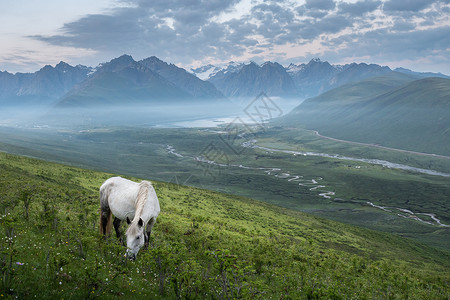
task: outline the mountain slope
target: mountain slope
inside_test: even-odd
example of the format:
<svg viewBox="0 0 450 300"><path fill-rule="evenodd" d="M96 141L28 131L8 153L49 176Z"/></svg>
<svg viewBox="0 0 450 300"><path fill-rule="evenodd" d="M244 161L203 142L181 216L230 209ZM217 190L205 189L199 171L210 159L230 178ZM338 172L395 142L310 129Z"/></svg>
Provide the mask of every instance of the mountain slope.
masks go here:
<svg viewBox="0 0 450 300"><path fill-rule="evenodd" d="M304 64L298 65L291 64L288 68L288 72L297 86L299 90L299 94L303 97L313 96L319 94L327 89L327 83L331 81L333 77L341 70L331 65L327 62L323 62L318 59L312 59L308 64Z"/></svg>
<svg viewBox="0 0 450 300"><path fill-rule="evenodd" d="M77 107L102 106L114 105L115 106L126 106L132 104L156 103L162 100L180 101L182 99L193 99L191 95L166 79L144 66L133 60L131 56L124 55L100 66L93 75L63 97L56 106L56 108Z"/></svg>
<svg viewBox="0 0 450 300"><path fill-rule="evenodd" d="M2 270L2 292L11 297L26 298L35 295L70 298L110 297L147 298L253 298L343 298L398 298L443 299L449 296L449 253L431 248L404 238L363 229L272 206L248 199L199 189L158 182L154 184L162 209L152 232L149 249L140 251L135 262L126 261L124 257L125 247L114 237L103 239L98 234L98 189L102 182L112 175L0 153L0 205L5 214L0 216L0 227L7 236L0 243Z"/></svg>
<svg viewBox="0 0 450 300"><path fill-rule="evenodd" d="M214 77L216 81L225 77L229 74L238 72L246 64L230 61L226 65L220 66L215 66L210 64L196 68L191 68L190 70L192 74L203 80L208 80Z"/></svg>
<svg viewBox="0 0 450 300"><path fill-rule="evenodd" d="M362 80L366 78L383 75L391 71L388 67L384 67L373 64L368 65L364 63L358 64L354 63L342 66L338 65L330 65L327 61L324 62L319 59L313 59L307 64L296 65L292 64L288 67L288 72L293 79L299 90L299 95L303 97L310 97L318 95L331 89L341 86L345 84Z"/></svg>
<svg viewBox="0 0 450 300"><path fill-rule="evenodd" d="M296 95L297 89L291 78L284 68L278 63L267 62L260 66L253 62L240 68L237 72L219 73L209 79L224 95L231 97L255 97L264 91L269 96L276 96L291 97Z"/></svg>
<svg viewBox="0 0 450 300"><path fill-rule="evenodd" d="M23 73L11 74L7 72L0 72L0 104L5 105L19 105L23 104L42 105L47 105L62 96L73 87L87 78L92 68L79 65L74 67L62 62L53 67L48 65L34 73Z"/></svg>
<svg viewBox="0 0 450 300"><path fill-rule="evenodd" d="M194 75L188 72L184 69L178 67L172 64L168 64L153 56L137 62L168 80L175 85L186 91L196 99L215 99L224 98L222 94L216 89L214 85L209 82L201 80Z"/></svg>
<svg viewBox="0 0 450 300"><path fill-rule="evenodd" d="M450 141L450 80L442 78L429 78L412 81L413 76L393 72L387 76L374 78L353 84L348 84L307 100L279 121L283 124L291 126L303 125L307 128L317 130L324 135L348 140L381 145L395 148L446 155L450 155L450 145L446 141Z"/></svg>
<svg viewBox="0 0 450 300"><path fill-rule="evenodd" d="M416 72L408 69L402 68L395 68L394 71L406 74L413 75L421 77L437 77L446 78L450 78L450 76L445 75L441 73L425 72Z"/></svg>
<svg viewBox="0 0 450 300"><path fill-rule="evenodd" d="M218 72L222 69L211 64L209 64L196 68L192 68L191 67L190 72L197 77L202 80L207 80L217 72Z"/></svg>
<svg viewBox="0 0 450 300"><path fill-rule="evenodd" d="M328 89L340 86L347 83L360 81L364 79L377 76L381 76L391 72L390 68L386 66L382 66L374 64L369 64L361 63L357 64L353 63L348 65L343 66L343 70L335 75L328 84Z"/></svg>

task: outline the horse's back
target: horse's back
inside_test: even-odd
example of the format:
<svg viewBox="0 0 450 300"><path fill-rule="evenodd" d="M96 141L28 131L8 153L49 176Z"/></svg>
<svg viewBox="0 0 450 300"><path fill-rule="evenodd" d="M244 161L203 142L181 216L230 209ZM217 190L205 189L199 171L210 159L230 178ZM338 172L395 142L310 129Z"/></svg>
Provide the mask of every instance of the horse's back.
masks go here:
<svg viewBox="0 0 450 300"><path fill-rule="evenodd" d="M140 184L121 177L112 177L105 181L100 188L101 199L108 199L100 201L108 201L108 205L112 211L113 215L122 220L128 218L133 219L136 211L136 201L141 187L149 189L147 199L150 201L146 201L143 211L143 217L147 222L149 218L157 217L160 211L159 202L152 184L150 181L142 181Z"/></svg>
<svg viewBox="0 0 450 300"><path fill-rule="evenodd" d="M110 187L116 186L117 187L125 187L129 186L138 185L138 183L132 181L118 176L116 177L112 177L108 179L104 182L100 188L100 190Z"/></svg>
<svg viewBox="0 0 450 300"><path fill-rule="evenodd" d="M100 188L101 201L107 201L108 205L112 212L114 216L122 220L127 217L132 218L134 217L135 209L135 201L139 188L139 184L129 180L119 177L112 177L105 181Z"/></svg>

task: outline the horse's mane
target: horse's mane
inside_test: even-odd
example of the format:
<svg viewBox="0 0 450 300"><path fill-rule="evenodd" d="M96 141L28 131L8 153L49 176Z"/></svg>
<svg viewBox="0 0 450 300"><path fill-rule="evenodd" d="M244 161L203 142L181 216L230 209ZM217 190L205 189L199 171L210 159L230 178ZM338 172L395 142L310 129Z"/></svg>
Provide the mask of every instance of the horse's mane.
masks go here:
<svg viewBox="0 0 450 300"><path fill-rule="evenodd" d="M134 220L139 220L142 214L146 199L148 198L148 194L150 189L153 188L152 183L149 181L145 181L145 180L139 183L139 189L135 204L136 211L135 212L135 216L133 220L133 224L134 225L138 224L134 222ZM133 230L135 226L130 226L127 231L129 231Z"/></svg>
<svg viewBox="0 0 450 300"><path fill-rule="evenodd" d="M148 197L148 195L150 188L153 188L152 183L149 181L145 181L145 180L140 183L139 184L139 189L136 201L135 208L136 206L135 218L140 217L145 204L145 202Z"/></svg>

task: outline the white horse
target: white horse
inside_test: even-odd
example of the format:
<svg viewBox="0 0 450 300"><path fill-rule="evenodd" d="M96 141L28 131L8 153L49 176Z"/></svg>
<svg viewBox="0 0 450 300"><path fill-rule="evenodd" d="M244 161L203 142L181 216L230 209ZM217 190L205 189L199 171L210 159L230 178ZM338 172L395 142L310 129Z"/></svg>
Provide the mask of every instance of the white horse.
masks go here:
<svg viewBox="0 0 450 300"><path fill-rule="evenodd" d="M121 234L119 230L121 221L126 219L129 226L126 232L127 244L127 253L128 258L134 260L138 252L142 246L147 247L152 228L160 211L159 201L151 182L145 181L138 183L119 177L112 177L105 181L100 188L100 205L101 209L100 216L100 233L104 235L110 234L113 224L115 229L117 237L121 239ZM114 215L114 222L112 222L112 215Z"/></svg>

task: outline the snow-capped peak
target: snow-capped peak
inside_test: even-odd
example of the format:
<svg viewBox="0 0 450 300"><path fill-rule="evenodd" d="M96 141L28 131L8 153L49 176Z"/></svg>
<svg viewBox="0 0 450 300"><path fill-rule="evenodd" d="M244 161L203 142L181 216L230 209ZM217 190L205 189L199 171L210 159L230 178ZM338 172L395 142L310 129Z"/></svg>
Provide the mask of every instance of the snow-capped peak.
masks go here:
<svg viewBox="0 0 450 300"><path fill-rule="evenodd" d="M209 64L208 65L193 69L192 68L190 69L191 73L198 77L199 79L204 80L208 80L214 74L221 69L213 65Z"/></svg>
<svg viewBox="0 0 450 300"><path fill-rule="evenodd" d="M304 64L296 65L292 63L286 68L287 73L293 74L297 73L301 71L305 68L305 66Z"/></svg>
<svg viewBox="0 0 450 300"><path fill-rule="evenodd" d="M243 63L233 62L235 61L231 61L228 63L223 65L217 66L209 64L198 68L192 68L191 67L190 72L202 80L207 80L215 76L217 73L222 72L225 74L231 72L236 72L240 70L244 65Z"/></svg>

